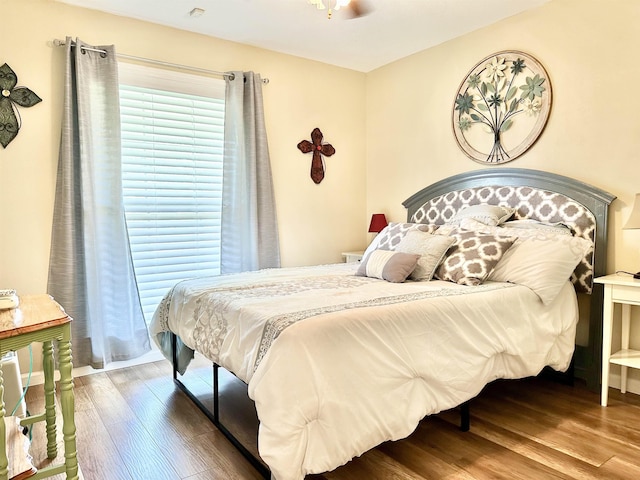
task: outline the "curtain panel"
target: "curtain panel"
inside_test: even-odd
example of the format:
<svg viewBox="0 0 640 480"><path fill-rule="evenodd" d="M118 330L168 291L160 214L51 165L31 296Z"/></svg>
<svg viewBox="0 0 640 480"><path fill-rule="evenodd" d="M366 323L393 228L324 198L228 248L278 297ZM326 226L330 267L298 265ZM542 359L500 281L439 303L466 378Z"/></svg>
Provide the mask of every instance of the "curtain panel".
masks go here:
<svg viewBox="0 0 640 480"><path fill-rule="evenodd" d="M272 177L264 117L261 76L252 72L232 72L234 77L226 76L225 117L225 133L223 183L221 273L232 273L280 266L279 240Z"/></svg>
<svg viewBox="0 0 640 480"><path fill-rule="evenodd" d="M48 291L65 309L72 318L72 334L74 366L90 365L95 368L102 368L109 362L127 360L142 355L150 350L148 334L136 286L125 221L121 179L120 120L117 64L114 46L95 47L67 37L62 128L54 209L48 285ZM92 51L83 47L103 49L106 53Z"/></svg>

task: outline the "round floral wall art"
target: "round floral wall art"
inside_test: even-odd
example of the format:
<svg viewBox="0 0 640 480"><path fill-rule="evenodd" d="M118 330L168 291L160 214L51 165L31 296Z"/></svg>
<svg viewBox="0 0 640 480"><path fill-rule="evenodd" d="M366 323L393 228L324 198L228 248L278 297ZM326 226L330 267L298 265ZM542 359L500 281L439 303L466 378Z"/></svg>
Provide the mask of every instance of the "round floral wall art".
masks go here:
<svg viewBox="0 0 640 480"><path fill-rule="evenodd" d="M457 92L453 108L453 128L456 140L467 156L480 163L489 164L500 164L513 160L530 148L542 132L549 116L551 105L551 87L547 73L539 62L529 55L518 51L503 51L488 56L473 67L461 84Z"/></svg>

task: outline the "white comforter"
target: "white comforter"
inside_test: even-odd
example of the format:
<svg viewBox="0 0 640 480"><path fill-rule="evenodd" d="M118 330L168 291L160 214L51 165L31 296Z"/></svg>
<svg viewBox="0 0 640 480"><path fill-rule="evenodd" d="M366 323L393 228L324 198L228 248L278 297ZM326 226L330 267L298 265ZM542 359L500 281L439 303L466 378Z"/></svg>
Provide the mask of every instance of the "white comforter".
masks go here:
<svg viewBox="0 0 640 480"><path fill-rule="evenodd" d="M536 374L547 364L558 370L567 369L573 352L578 311L575 294L569 281L553 304L546 308L534 293L524 286L490 282L474 288L438 281L397 284L352 275L358 264L335 265L272 270L191 280L176 285L157 310L151 329L154 338L169 330L175 332L188 347L198 351L246 381L260 420L259 452L277 480L301 480L306 474L330 471L384 441L408 437L423 417L456 406L478 394L486 383L498 378L518 378Z"/></svg>

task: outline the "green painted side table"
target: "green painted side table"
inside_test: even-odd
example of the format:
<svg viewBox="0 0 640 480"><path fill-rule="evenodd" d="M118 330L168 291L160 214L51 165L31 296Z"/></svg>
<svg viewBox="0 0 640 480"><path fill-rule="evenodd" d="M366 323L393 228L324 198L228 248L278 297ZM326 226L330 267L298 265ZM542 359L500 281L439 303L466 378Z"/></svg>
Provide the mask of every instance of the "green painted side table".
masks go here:
<svg viewBox="0 0 640 480"><path fill-rule="evenodd" d="M63 422L62 428L64 443L64 463L46 467L27 477L34 480L59 474L66 473L67 480L78 480L78 468L76 444L76 431L74 417L74 396L73 392L70 318L58 304L48 294L21 296L18 308L0 311L0 357L11 351L15 351L25 347L34 342L41 342L43 346L43 361L45 401L45 412L22 419L19 424L25 426L42 421L46 422L47 446L47 456L52 459L57 456L53 341L58 341L58 353L60 380L60 405ZM0 370L0 480L8 480L9 467L7 458L6 429L4 420L5 412L3 397L4 391L2 375Z"/></svg>

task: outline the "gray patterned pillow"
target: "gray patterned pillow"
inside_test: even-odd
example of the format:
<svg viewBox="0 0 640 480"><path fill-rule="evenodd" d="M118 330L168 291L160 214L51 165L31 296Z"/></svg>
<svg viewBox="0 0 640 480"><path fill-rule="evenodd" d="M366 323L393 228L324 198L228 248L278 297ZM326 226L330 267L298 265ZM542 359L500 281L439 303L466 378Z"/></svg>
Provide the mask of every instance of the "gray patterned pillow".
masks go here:
<svg viewBox="0 0 640 480"><path fill-rule="evenodd" d="M487 278L503 255L513 244L516 238L500 236L460 230L452 235L456 241L448 251L444 260L437 269L435 277L439 279L470 286L479 285Z"/></svg>
<svg viewBox="0 0 640 480"><path fill-rule="evenodd" d="M514 237L518 239L495 267L488 278L490 280L520 284L526 286L535 292L544 304L549 304L556 298L576 267L593 247L593 243L584 238L572 236L570 230L564 226L545 224L528 220L517 222L507 222L502 226L488 226L469 219L460 223L463 228L482 234L490 234L499 236Z"/></svg>
<svg viewBox="0 0 640 480"><path fill-rule="evenodd" d="M367 248L363 254L363 258L374 250L378 249L387 250L394 250L407 233L412 230L417 230L432 233L438 229L438 225L431 225L415 223L404 223L390 222L374 239Z"/></svg>
<svg viewBox="0 0 640 480"><path fill-rule="evenodd" d="M390 222L388 226L380 233L381 238L377 249L394 250L407 233L412 230L416 230L433 233L429 231L434 227L437 228L437 226L430 226L425 224L407 223L400 223Z"/></svg>

